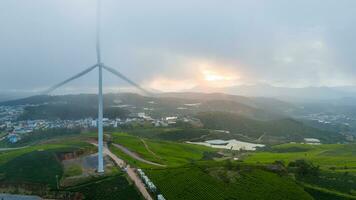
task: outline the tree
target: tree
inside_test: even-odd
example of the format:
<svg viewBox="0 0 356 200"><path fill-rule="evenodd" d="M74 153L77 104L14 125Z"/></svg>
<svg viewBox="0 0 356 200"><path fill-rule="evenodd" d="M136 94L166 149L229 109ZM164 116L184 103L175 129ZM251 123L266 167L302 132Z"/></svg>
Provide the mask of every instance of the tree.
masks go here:
<svg viewBox="0 0 356 200"><path fill-rule="evenodd" d="M319 166L316 166L312 163L303 159L301 159L289 163L288 167L291 169L295 170L296 174L300 176L307 176L309 175L314 176L318 176L320 171Z"/></svg>

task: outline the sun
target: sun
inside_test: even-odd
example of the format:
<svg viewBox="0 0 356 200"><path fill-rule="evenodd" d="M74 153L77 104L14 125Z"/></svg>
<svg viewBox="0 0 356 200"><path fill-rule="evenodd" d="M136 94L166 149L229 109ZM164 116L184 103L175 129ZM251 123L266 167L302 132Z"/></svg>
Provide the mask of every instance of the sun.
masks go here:
<svg viewBox="0 0 356 200"><path fill-rule="evenodd" d="M238 84L240 78L236 73L225 69L225 70L220 67L220 68L217 67L213 69L211 66L209 69L202 69L201 71L202 79L201 79L204 83L205 85L213 87L226 87L236 85Z"/></svg>
<svg viewBox="0 0 356 200"><path fill-rule="evenodd" d="M227 76L211 70L203 70L203 74L204 80L209 81L227 81L232 79L232 77Z"/></svg>

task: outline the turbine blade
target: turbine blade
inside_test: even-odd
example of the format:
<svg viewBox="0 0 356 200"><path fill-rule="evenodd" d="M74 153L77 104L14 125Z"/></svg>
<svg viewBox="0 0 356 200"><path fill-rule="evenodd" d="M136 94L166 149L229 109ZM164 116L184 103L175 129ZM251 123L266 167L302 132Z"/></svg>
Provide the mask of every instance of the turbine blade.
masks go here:
<svg viewBox="0 0 356 200"><path fill-rule="evenodd" d="M93 69L97 67L97 64L94 64L96 65L90 67L83 71L75 75L70 78L66 79L66 80L55 85L51 87L43 92L42 91L43 96L45 94L47 94L53 91L69 82L78 78L93 70Z"/></svg>
<svg viewBox="0 0 356 200"><path fill-rule="evenodd" d="M124 80L141 91L151 96L153 96L152 93L146 90L136 83L118 71L112 68L107 66L103 66L104 69L110 72L115 75Z"/></svg>

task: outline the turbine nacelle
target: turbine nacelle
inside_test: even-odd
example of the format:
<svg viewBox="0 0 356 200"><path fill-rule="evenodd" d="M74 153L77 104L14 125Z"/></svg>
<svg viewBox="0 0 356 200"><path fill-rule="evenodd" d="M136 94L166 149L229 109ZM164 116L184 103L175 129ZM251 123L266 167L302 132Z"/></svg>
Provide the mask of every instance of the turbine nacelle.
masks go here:
<svg viewBox="0 0 356 200"><path fill-rule="evenodd" d="M153 96L153 94L140 86L140 85L130 79L126 76L115 69L107 66L103 63L99 63L92 66L73 76L53 86L46 90L41 93L43 95L49 94L50 93L57 89L70 82L81 77L90 72L94 69L100 66L107 71L111 73L130 84L132 86L139 90L145 94L149 96Z"/></svg>

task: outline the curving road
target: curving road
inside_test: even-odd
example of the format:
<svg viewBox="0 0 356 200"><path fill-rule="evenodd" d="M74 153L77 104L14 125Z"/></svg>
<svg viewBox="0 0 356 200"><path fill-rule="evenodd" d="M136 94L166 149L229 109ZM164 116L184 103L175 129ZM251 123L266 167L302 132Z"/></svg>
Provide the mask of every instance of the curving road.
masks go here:
<svg viewBox="0 0 356 200"><path fill-rule="evenodd" d="M135 159L144 163L157 166L162 167L166 167L166 165L159 164L154 162L149 161L142 158L135 153L131 151L125 147L121 145L117 144L111 144L114 146L117 148L118 148L126 154Z"/></svg>
<svg viewBox="0 0 356 200"><path fill-rule="evenodd" d="M9 148L0 148L0 151L8 151L21 149L29 147L30 146L23 146L23 147Z"/></svg>

